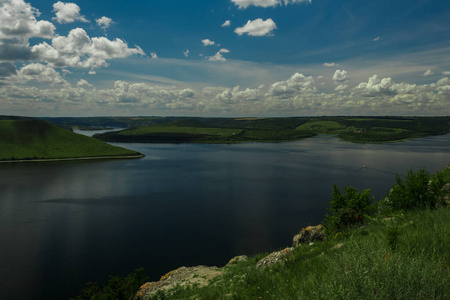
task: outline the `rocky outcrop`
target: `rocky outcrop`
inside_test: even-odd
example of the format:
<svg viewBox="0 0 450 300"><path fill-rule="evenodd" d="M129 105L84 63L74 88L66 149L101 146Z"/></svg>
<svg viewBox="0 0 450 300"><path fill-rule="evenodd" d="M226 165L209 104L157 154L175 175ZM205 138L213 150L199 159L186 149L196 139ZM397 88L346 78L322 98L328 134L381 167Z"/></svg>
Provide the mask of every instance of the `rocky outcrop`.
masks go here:
<svg viewBox="0 0 450 300"><path fill-rule="evenodd" d="M227 264L227 266L228 266L241 261L246 261L248 260L248 256L244 255L240 255L242 256L237 256L231 259Z"/></svg>
<svg viewBox="0 0 450 300"><path fill-rule="evenodd" d="M207 285L210 280L222 274L222 270L216 267L198 266L188 268L184 266L169 272L166 275L162 276L160 280L156 282L149 282L142 285L136 294L135 300L141 300L148 299L158 293L170 293L170 290L177 286L182 287L193 285L200 287Z"/></svg>
<svg viewBox="0 0 450 300"><path fill-rule="evenodd" d="M141 286L134 299L137 300L146 300L157 294L161 294L161 299L166 295L170 295L175 287L186 287L194 285L200 287L207 285L210 280L218 276L222 275L223 269L215 267L199 266L193 267L182 267L172 271L161 277L159 281L146 283ZM302 244L307 244L311 245L316 241L323 240L326 236L322 225L317 226L309 226L302 229L300 233L293 237L293 243L295 245L276 252L273 252L257 262L256 269L262 269L279 264L283 264L291 258L294 248ZM233 257L225 266L229 266L244 261L248 260L247 255Z"/></svg>
<svg viewBox="0 0 450 300"><path fill-rule="evenodd" d="M292 252L295 248L289 247L280 251L274 252L263 258L257 262L256 267L256 268L260 269L277 264L283 263L289 259L292 255L291 251Z"/></svg>
<svg viewBox="0 0 450 300"><path fill-rule="evenodd" d="M309 226L305 228L301 228L303 229L298 234L294 236L293 241L293 246L294 248L302 244L308 244L316 241L320 241L324 239L326 235L325 234L323 226L320 224L321 225L313 226Z"/></svg>

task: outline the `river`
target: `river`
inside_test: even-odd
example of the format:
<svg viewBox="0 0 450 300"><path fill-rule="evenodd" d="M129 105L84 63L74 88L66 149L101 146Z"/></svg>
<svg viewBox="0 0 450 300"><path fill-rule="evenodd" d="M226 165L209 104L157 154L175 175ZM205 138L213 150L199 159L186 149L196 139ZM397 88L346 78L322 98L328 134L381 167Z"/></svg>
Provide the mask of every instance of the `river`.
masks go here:
<svg viewBox="0 0 450 300"><path fill-rule="evenodd" d="M355 144L341 141L331 136L320 136L296 142L280 143L250 143L227 145L197 144L115 144L144 153L146 158L129 160L106 160L94 161L0 164L0 294L2 299L66 299L77 294L87 281L98 281L103 285L110 275L124 276L143 266L153 281L174 268L201 264L222 266L235 255L250 254L275 250L290 245L292 237L304 227L321 223L330 199L333 183L342 187L349 185L362 189L371 189L376 199L384 196L394 182L394 173L406 174L407 169L425 167L430 173L439 170L450 164L450 134L385 144Z"/></svg>

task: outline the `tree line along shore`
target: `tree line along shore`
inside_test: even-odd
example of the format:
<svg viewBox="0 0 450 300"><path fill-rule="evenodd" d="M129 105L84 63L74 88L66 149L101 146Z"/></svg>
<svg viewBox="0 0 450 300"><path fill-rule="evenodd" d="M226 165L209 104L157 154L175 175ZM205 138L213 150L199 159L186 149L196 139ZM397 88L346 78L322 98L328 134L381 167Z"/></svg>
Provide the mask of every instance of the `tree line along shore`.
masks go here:
<svg viewBox="0 0 450 300"><path fill-rule="evenodd" d="M324 134L334 135L343 140L358 143L377 143L390 142L427 136L447 134L450 130L450 117L345 117L283 118L189 118L172 118L134 119L137 123L131 122L126 130L98 134L93 137L104 141L115 142L173 143L228 143L251 142L278 142L293 141ZM145 124L146 121L154 124Z"/></svg>
<svg viewBox="0 0 450 300"><path fill-rule="evenodd" d="M450 133L450 117L300 117L278 118L207 118L185 117L96 117L74 118L46 118L38 119L10 116L0 116L0 161L23 161L69 159L136 158L144 156L134 151L110 145L104 142L141 143L230 143L253 142L283 142L300 140L322 134L334 135L343 140L358 143L382 143ZM74 128L88 130L119 128L126 129L96 134L92 138L71 132Z"/></svg>

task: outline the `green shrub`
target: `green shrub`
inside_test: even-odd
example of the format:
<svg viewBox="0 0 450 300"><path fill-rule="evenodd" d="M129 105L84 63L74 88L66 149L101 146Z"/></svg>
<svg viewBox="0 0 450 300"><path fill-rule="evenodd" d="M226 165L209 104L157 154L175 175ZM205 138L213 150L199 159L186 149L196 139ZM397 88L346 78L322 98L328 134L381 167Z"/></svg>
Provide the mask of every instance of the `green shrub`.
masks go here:
<svg viewBox="0 0 450 300"><path fill-rule="evenodd" d="M372 212L374 208L372 204L373 199L370 198L370 189L364 190L360 193L358 189L350 186L345 187L345 194L341 195L338 185L333 185L333 197L328 210L332 215L325 214L324 227L327 235L334 235L350 227L361 225L367 220L367 218Z"/></svg>
<svg viewBox="0 0 450 300"><path fill-rule="evenodd" d="M386 241L389 247L392 251L395 251L397 247L399 234L399 231L397 227L388 227L386 231Z"/></svg>
<svg viewBox="0 0 450 300"><path fill-rule="evenodd" d="M91 282L87 283L85 288L81 291L81 295L71 299L72 300L112 300L110 299L119 300L125 300L132 299L139 288L143 284L148 281L149 278L145 275L143 268L137 269L131 274L123 278L116 276L110 276L110 279L108 281L108 285L102 288L101 290L97 283L98 282L93 283Z"/></svg>
<svg viewBox="0 0 450 300"><path fill-rule="evenodd" d="M415 173L412 169L408 170L405 181L398 175L396 175L396 184L393 185L391 190L383 202L383 207L386 209L390 209L394 211L401 210L409 210L417 208L423 209L428 208L434 208L437 206L445 203L442 199L442 194L441 189L444 184L444 181L441 173L437 174L432 178L426 170L422 168Z"/></svg>

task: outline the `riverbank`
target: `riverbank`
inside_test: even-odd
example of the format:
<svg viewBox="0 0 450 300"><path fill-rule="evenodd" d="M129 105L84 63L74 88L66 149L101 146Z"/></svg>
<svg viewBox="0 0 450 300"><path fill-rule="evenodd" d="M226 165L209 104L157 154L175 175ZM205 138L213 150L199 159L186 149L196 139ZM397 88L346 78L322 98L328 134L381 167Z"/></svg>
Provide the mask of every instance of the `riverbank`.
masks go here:
<svg viewBox="0 0 450 300"><path fill-rule="evenodd" d="M263 254L239 261L220 268L221 274L213 277L205 284L190 285L175 283L169 288L151 292L151 284L144 285L136 295L136 299L388 299L449 299L450 293L448 283L450 279L448 246L450 241L450 208L443 208L431 211L416 211L390 217L376 218L362 228L351 230L332 239L283 250L285 254L276 264L263 268L258 268L258 263L269 255ZM174 277L170 272L165 278ZM162 278L160 283L169 279Z"/></svg>
<svg viewBox="0 0 450 300"><path fill-rule="evenodd" d="M225 266L219 268L202 266L178 268L161 277L159 281L145 283L136 294L136 299L308 299L382 299L393 297L397 299L447 299L450 295L450 289L447 283L450 279L448 246L450 242L450 207L442 205L435 209L401 211L373 215L361 226L348 229L330 237L323 239L320 226L311 226L303 229L293 238L292 246L270 253L263 253L250 257L243 256L235 257ZM444 200L449 204L450 188L450 168L448 167L441 172L445 183L442 188ZM139 283L133 280L139 276L130 275L122 281L127 286Z"/></svg>
<svg viewBox="0 0 450 300"><path fill-rule="evenodd" d="M142 154L138 154L136 155L130 155L114 156L110 156L88 157L80 157L70 158L38 159L33 159L11 160L6 160L0 161L0 163L16 163L37 162L48 162L69 161L74 161L95 160L99 160L120 159L136 159L145 157L146 156Z"/></svg>
<svg viewBox="0 0 450 300"><path fill-rule="evenodd" d="M445 184L442 189L445 204L436 209L401 211L374 215L366 224L326 237L321 225L304 228L294 237L292 246L279 251L257 255L252 257L240 256L233 259L225 266L221 268L200 266L189 268L183 267L163 275L160 281L143 284L136 294L135 299L143 300L156 299L387 299L446 299L450 297L450 254L447 249L450 243L450 166L441 171Z"/></svg>
<svg viewBox="0 0 450 300"><path fill-rule="evenodd" d="M355 143L378 143L395 142L404 140L429 136L447 134L450 130L450 117L412 117L408 118L400 117L316 117L314 118L269 118L247 119L199 118L186 118L174 121L167 119L163 122L148 126L138 126L119 131L93 135L95 138L109 142L138 143L215 143L219 144L230 143L257 142L282 142L295 141L323 134L334 135L343 140Z"/></svg>

